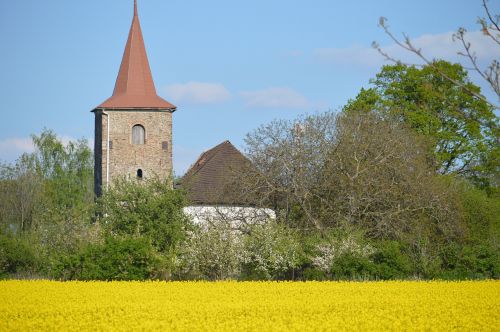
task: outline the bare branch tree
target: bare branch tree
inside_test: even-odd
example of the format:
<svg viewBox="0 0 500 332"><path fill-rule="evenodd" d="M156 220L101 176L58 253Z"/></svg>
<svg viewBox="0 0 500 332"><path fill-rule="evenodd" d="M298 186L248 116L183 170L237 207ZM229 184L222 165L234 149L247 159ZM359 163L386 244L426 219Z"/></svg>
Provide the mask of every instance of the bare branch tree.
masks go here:
<svg viewBox="0 0 500 332"><path fill-rule="evenodd" d="M485 80L500 100L500 85L499 81L500 75L500 64L498 59L493 59L491 63L485 68L480 67L476 53L473 50L473 46L467 39L467 30L461 26L454 34L452 38L454 42L459 42L463 50L457 53L462 57L466 58L471 65L468 69L476 72ZM441 70L438 66L435 66L436 59L428 57L423 51L414 44L409 36L403 33L403 39L397 38L391 31L388 25L386 17L380 17L378 26L381 27L394 43L403 49L414 54L423 61L425 65L433 67L440 75L454 84L460 87L473 96L486 102L494 108L500 111L500 104L489 100L479 93L471 90L464 84L454 79ZM483 6L485 10L487 18L479 18L478 22L484 35L500 45L500 30L499 25L500 15L492 15L487 4L487 0L483 0ZM387 60L395 63L420 66L417 64L413 64L405 63L391 55L382 48L378 42L374 41L371 45Z"/></svg>
<svg viewBox="0 0 500 332"><path fill-rule="evenodd" d="M260 197L263 205L271 207L276 211L278 219L292 226L307 230L313 229L323 231L332 227L359 227L367 230L370 236L381 238L387 237L400 238L416 227L423 219L428 220L432 227L457 229L449 225L456 220L445 190L435 182L435 174L428 164L427 147L408 129L395 120L385 119L375 114L344 114L324 113L304 117L293 121L278 120L261 127L246 137L247 155L257 169L259 174L243 171L233 187L241 195Z"/></svg>

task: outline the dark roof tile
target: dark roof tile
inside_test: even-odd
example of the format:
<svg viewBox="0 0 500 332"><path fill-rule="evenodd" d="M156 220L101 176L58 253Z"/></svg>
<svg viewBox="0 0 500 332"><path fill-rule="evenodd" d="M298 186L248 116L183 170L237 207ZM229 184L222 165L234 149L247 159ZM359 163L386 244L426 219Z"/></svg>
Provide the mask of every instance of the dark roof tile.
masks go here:
<svg viewBox="0 0 500 332"><path fill-rule="evenodd" d="M233 205L238 204L243 205L248 205L248 203L236 202L233 196L228 194L227 187L238 172L252 166L251 162L237 149L228 141L226 141L203 153L182 178L180 187L187 191L191 203L206 205L212 204Z"/></svg>

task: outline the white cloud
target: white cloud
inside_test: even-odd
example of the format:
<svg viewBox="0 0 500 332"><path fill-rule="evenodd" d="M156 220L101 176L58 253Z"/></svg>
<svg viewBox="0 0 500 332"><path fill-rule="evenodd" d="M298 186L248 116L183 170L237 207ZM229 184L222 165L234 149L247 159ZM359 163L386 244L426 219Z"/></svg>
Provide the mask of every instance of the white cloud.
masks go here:
<svg viewBox="0 0 500 332"><path fill-rule="evenodd" d="M344 65L361 65L371 67L378 67L387 62L383 58L376 50L369 46L358 45L354 45L346 48L321 48L314 50L313 54L317 58L323 61ZM439 34L427 34L411 39L414 46L422 49L423 54L430 59L434 58L448 60L456 62L462 62L467 65L466 60L456 54L463 50L458 42L453 42L452 36L454 32L447 32ZM500 48L490 39L484 36L481 31L474 31L466 33L466 39L470 42L475 53L479 61L486 61L498 58L500 55ZM382 47L383 50L391 56L404 62L413 63L422 63L419 59L410 52L403 49L395 44L390 44Z"/></svg>
<svg viewBox="0 0 500 332"><path fill-rule="evenodd" d="M369 66L378 66L382 61L380 54L374 49L359 45L354 45L347 48L321 48L314 50L314 56L323 61L343 65L349 64Z"/></svg>
<svg viewBox="0 0 500 332"><path fill-rule="evenodd" d="M7 138L0 141L0 159L3 160L11 161L13 160L23 153L32 153L35 149L33 144L31 138Z"/></svg>
<svg viewBox="0 0 500 332"><path fill-rule="evenodd" d="M18 157L24 153L31 153L35 151L35 147L31 138L29 136L24 138L6 138L0 141L0 161L14 162ZM63 143L64 147L70 142L77 142L76 138L66 135L56 137ZM94 140L89 138L88 142L88 146L93 150L94 146Z"/></svg>
<svg viewBox="0 0 500 332"><path fill-rule="evenodd" d="M75 142L78 140L70 136L64 135L62 136L58 136L57 139L65 146L66 146L71 142ZM93 147L93 145L91 146L89 141L88 144L89 146Z"/></svg>
<svg viewBox="0 0 500 332"><path fill-rule="evenodd" d="M274 108L308 108L314 105L306 99L303 95L289 88L283 87L272 87L266 89L255 91L248 91L240 92L240 96L244 99L246 106L251 107Z"/></svg>
<svg viewBox="0 0 500 332"><path fill-rule="evenodd" d="M167 95L173 102L199 104L209 104L220 103L228 100L231 96L230 92L220 83L192 82L180 83L167 86L164 90Z"/></svg>

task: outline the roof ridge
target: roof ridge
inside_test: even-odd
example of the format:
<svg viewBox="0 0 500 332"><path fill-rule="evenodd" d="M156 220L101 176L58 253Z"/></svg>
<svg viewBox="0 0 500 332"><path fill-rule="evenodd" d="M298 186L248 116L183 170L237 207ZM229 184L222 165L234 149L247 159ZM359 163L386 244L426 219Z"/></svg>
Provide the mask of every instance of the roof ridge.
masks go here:
<svg viewBox="0 0 500 332"><path fill-rule="evenodd" d="M220 203L234 204L234 197L226 196L231 193L225 192L228 183L234 175L233 171L244 170L249 165L251 165L251 161L244 155L229 141L225 141L202 153L198 159L191 167L182 178L180 186L187 190L189 200L193 203L198 204L222 204ZM204 162L200 166L200 160Z"/></svg>
<svg viewBox="0 0 500 332"><path fill-rule="evenodd" d="M197 165L199 164L199 162L203 157L211 152L215 152L219 150L217 149L224 144L228 143L232 144L227 140L223 142L210 149L207 150L202 153L195 162L190 168L191 169ZM208 164L208 162L214 158L216 154L217 153L214 153L205 161L201 164L199 166L191 175L194 176L204 167ZM188 169L188 171L186 174L190 171Z"/></svg>
<svg viewBox="0 0 500 332"><path fill-rule="evenodd" d="M217 154L218 153L213 154L196 169L195 168L199 163L199 162L203 157L211 152L217 151L218 152L220 151L219 148L224 145L227 144L237 151L239 152L229 140L225 140L212 148L205 151L201 153L199 157L196 160L188 169L184 176L188 175L193 176L194 176L214 158ZM193 170L192 174L190 171Z"/></svg>

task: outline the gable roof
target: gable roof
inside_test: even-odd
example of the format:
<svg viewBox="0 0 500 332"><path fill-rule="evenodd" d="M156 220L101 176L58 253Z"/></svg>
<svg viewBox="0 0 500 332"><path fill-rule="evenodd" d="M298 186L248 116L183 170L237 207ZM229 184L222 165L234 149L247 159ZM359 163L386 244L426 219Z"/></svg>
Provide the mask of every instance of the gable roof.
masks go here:
<svg viewBox="0 0 500 332"><path fill-rule="evenodd" d="M237 149L228 141L226 141L203 153L182 178L180 186L187 191L189 200L193 204L209 205L214 204L230 205L239 203L234 201L234 197L228 194L225 187L230 183L232 177L239 171L252 166L251 162Z"/></svg>
<svg viewBox="0 0 500 332"><path fill-rule="evenodd" d="M134 13L131 27L115 86L113 95L103 103L96 107L96 109L110 108L111 109L141 109L166 110L175 111L176 107L157 95L149 64L140 24L137 9L137 0L134 0Z"/></svg>

